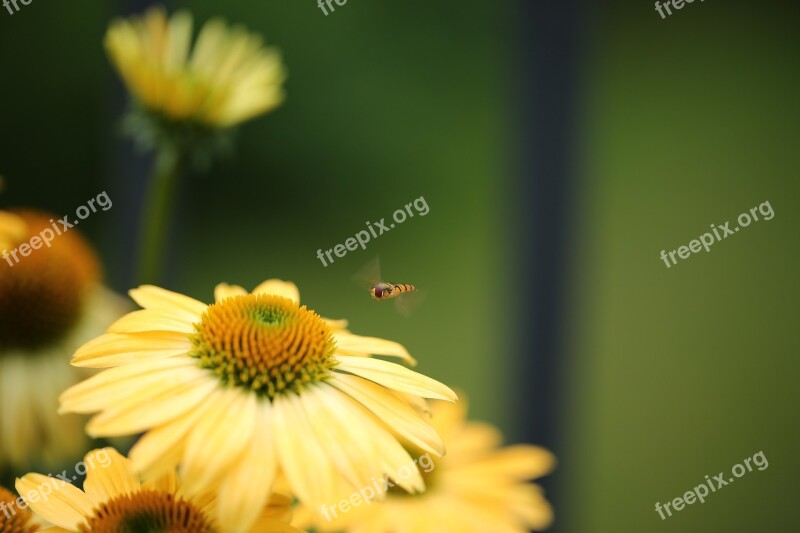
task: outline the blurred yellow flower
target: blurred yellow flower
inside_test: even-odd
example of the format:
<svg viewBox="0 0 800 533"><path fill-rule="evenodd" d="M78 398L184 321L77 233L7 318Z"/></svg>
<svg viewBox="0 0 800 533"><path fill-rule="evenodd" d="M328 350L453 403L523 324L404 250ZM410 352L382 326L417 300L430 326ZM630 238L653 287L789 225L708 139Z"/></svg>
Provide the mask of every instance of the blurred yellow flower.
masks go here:
<svg viewBox="0 0 800 533"><path fill-rule="evenodd" d="M105 47L113 63L130 91L143 106L176 122L189 121L215 127L229 127L260 115L278 106L283 100L282 84L286 76L279 54L275 49L263 47L261 38L239 26L229 27L222 20L212 19L204 25L190 54L193 21L188 11L178 11L169 20L163 7L152 7L144 15L112 21L105 38Z"/></svg>
<svg viewBox="0 0 800 533"><path fill-rule="evenodd" d="M129 454L138 472L150 479L180 465L186 491L191 494L217 486L220 522L244 531L253 522L272 489L278 468L284 473L294 495L313 506L338 499L343 482L351 490L413 462L398 437L440 457L444 451L441 439L418 409L424 398L455 400L455 394L443 384L397 364L369 357L373 353L413 361L407 351L395 342L350 334L345 321L326 320L300 304L299 291L293 283L268 279L250 294L241 287L222 284L216 287L216 304L207 305L188 297L148 285L131 291L132 298L145 309L128 314L110 327L107 333L78 350L72 362L79 367L110 368L65 392L61 398L63 412L98 413L86 428L92 436L111 436L147 432ZM416 471L401 483L410 492L424 490L422 476Z"/></svg>
<svg viewBox="0 0 800 533"><path fill-rule="evenodd" d="M74 229L55 237L47 248L37 235L51 227L55 216L32 210L18 211L0 211L0 251L8 258L0 261L0 407L0 469L7 467L17 470L31 467L34 463L48 468L58 466L65 460L73 460L86 450L87 439L82 430L83 420L76 416L62 417L57 415L59 393L79 381L80 375L69 364L70 355L82 344L100 333L127 310L123 300L100 285L100 266L94 251ZM28 245L27 256L17 253L16 260L9 254L25 243L39 244L38 250Z"/></svg>
<svg viewBox="0 0 800 533"><path fill-rule="evenodd" d="M39 531L39 526L32 521L32 513L25 507L18 506L18 499L14 494L0 486L0 532L5 533L33 533Z"/></svg>
<svg viewBox="0 0 800 533"><path fill-rule="evenodd" d="M545 449L530 445L517 445L500 448L502 437L497 429L487 424L476 422L466 422L466 403L463 396L458 404L437 402L432 406L433 424L444 440L449 452L444 458L433 460L421 456L418 462L423 472L428 489L425 493L412 495L396 488L389 488L383 501L359 502L359 506L347 501L343 507L335 501L321 509L302 507L298 509L295 524L299 527L315 526L319 531L342 531L352 533L523 533L545 529L552 521L553 513L540 487L526 481L548 474L555 467L555 457Z"/></svg>
<svg viewBox="0 0 800 533"><path fill-rule="evenodd" d="M111 447L92 451L84 457L87 473L83 491L62 480L30 472L16 482L16 488L37 515L57 527L46 530L52 532L116 533L127 532L218 533L301 533L289 525L291 519L290 498L276 494L262 507L252 528L242 529L234 525L217 523L215 510L217 501L213 494L188 495L183 492L180 479L173 470L153 481L142 483L128 459L122 456ZM240 497L247 498L246 492L242 492Z"/></svg>

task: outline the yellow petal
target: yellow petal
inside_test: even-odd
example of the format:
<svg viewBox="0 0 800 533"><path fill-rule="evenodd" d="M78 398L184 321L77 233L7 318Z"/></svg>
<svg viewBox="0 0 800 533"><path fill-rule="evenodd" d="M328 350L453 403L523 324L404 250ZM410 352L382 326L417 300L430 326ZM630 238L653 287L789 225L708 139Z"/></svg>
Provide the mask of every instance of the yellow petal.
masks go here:
<svg viewBox="0 0 800 533"><path fill-rule="evenodd" d="M272 436L272 407L269 401L259 401L257 408L255 429L246 449L228 473L219 488L218 503L219 522L234 531L251 531L253 524L262 513L271 491L276 472L277 464ZM241 495L247 494L246 498Z"/></svg>
<svg viewBox="0 0 800 533"><path fill-rule="evenodd" d="M134 493L140 489L140 482L129 460L118 453L115 449L109 447L91 451L84 459L87 471L86 479L84 483L84 490L95 506L122 495Z"/></svg>
<svg viewBox="0 0 800 533"><path fill-rule="evenodd" d="M207 399L195 408L187 412L173 420L147 432L131 449L129 456L135 467L142 477L148 480L164 475L168 472L174 470L183 456L187 438L191 430L221 399L223 391L219 389L209 394Z"/></svg>
<svg viewBox="0 0 800 533"><path fill-rule="evenodd" d="M273 434L281 466L299 499L310 505L320 505L338 499L332 464L323 446L318 440L310 423L300 397L295 394L277 396L273 402L274 430Z"/></svg>
<svg viewBox="0 0 800 533"><path fill-rule="evenodd" d="M155 388L168 387L176 380L188 375L193 380L201 369L196 367L196 361L188 357L174 357L166 359L157 359L105 370L63 392L60 397L61 406L59 412L74 412L89 413L102 410L112 406L117 402L128 400Z"/></svg>
<svg viewBox="0 0 800 533"><path fill-rule="evenodd" d="M76 531L79 525L85 521L85 517L91 516L93 505L88 496L74 486L59 479L32 473L16 480L15 486L17 491L28 503L35 513L54 525L62 527L71 531Z"/></svg>
<svg viewBox="0 0 800 533"><path fill-rule="evenodd" d="M129 294L137 304L146 309L154 309L173 310L178 312L187 313L193 316L194 320L198 320L207 309L207 305L193 298L174 292L150 285L144 285L135 289L129 290Z"/></svg>
<svg viewBox="0 0 800 533"><path fill-rule="evenodd" d="M346 356L337 356L338 363L336 370L343 370L398 391L416 395L421 397L454 401L458 399L456 394L447 386L435 380L397 364L384 361L378 359Z"/></svg>
<svg viewBox="0 0 800 533"><path fill-rule="evenodd" d="M300 302L300 297L298 287L293 283L275 279L270 279L260 284L253 290L253 294L264 294L281 296L292 300L298 303Z"/></svg>
<svg viewBox="0 0 800 533"><path fill-rule="evenodd" d="M189 434L182 466L184 489L190 494L196 494L208 488L237 458L243 451L253 433L255 426L257 405L256 396L238 389L225 389L216 404L196 425Z"/></svg>
<svg viewBox="0 0 800 533"><path fill-rule="evenodd" d="M337 373L334 378L330 380L330 384L356 400L368 409L394 432L412 444L424 451L433 453L440 456L445 454L444 444L435 430L410 406L399 399L384 388L372 382L356 376Z"/></svg>
<svg viewBox="0 0 800 533"><path fill-rule="evenodd" d="M172 379L172 383L163 387L152 387L146 394L138 395L114 404L92 419L87 426L86 430L89 435L117 436L135 434L161 425L180 416L203 402L219 384L214 377L199 369L193 369L194 378L182 372Z"/></svg>
<svg viewBox="0 0 800 533"><path fill-rule="evenodd" d="M392 356L401 358L411 365L416 365L416 361L400 343L378 338L360 336L347 333L334 333L334 337L337 347L337 354L348 356L367 356L371 354L375 355Z"/></svg>
<svg viewBox="0 0 800 533"><path fill-rule="evenodd" d="M172 310L156 309L146 309L129 313L112 324L108 329L108 333L130 333L154 331L180 332L188 334L194 333L194 321L192 316L188 313L178 313Z"/></svg>
<svg viewBox="0 0 800 533"><path fill-rule="evenodd" d="M123 334L113 333L104 334L85 344L77 350L71 362L73 366L93 368L108 368L151 359L171 357L187 353L191 348L191 343L187 334L170 332L153 332L151 333Z"/></svg>
<svg viewBox="0 0 800 533"><path fill-rule="evenodd" d="M340 475L356 488L361 488L372 483L372 476L381 476L381 450L377 448L371 434L371 430L380 426L363 407L355 405L352 400L339 390L326 383L321 383L317 386L308 388L304 393L304 399L309 398L309 411L315 412L314 426L320 440L326 443L326 448L331 460L335 465Z"/></svg>
<svg viewBox="0 0 800 533"><path fill-rule="evenodd" d="M227 298L231 297L240 296L248 294L246 290L242 287L237 285L230 285L225 283L221 283L216 286L215 291L215 299L217 303L218 303Z"/></svg>

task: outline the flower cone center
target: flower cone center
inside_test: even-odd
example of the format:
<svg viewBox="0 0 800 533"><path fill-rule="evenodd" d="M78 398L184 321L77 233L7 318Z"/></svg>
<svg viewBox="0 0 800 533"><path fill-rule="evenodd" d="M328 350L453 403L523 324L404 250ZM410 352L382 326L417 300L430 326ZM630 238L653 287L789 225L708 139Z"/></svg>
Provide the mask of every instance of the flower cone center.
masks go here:
<svg viewBox="0 0 800 533"><path fill-rule="evenodd" d="M227 386L237 386L271 398L289 391L300 392L306 384L322 380L328 375L335 362L333 358L334 344L329 327L317 314L289 299L278 296L257 294L231 297L210 306L194 329L192 355L200 360L200 366L212 370Z"/></svg>
<svg viewBox="0 0 800 533"><path fill-rule="evenodd" d="M39 527L29 523L31 516L30 510L20 508L17 503L17 499L12 493L1 487L0 488L0 506L2 506L2 510L0 510L0 532L5 533L33 533L39 531Z"/></svg>
<svg viewBox="0 0 800 533"><path fill-rule="evenodd" d="M13 213L26 224L27 233L15 242L3 243L5 254L0 262L0 349L7 348L35 349L62 339L80 319L85 290L99 278L99 263L95 254L86 242L73 229L58 236L55 227L62 228L57 222L55 226L50 221L54 216L34 211L21 211ZM49 247L44 243L43 238L52 236Z"/></svg>
<svg viewBox="0 0 800 533"><path fill-rule="evenodd" d="M83 533L213 533L214 529L203 512L193 504L168 493L153 491L143 491L129 494L112 499L104 503L94 511L94 515L80 528Z"/></svg>

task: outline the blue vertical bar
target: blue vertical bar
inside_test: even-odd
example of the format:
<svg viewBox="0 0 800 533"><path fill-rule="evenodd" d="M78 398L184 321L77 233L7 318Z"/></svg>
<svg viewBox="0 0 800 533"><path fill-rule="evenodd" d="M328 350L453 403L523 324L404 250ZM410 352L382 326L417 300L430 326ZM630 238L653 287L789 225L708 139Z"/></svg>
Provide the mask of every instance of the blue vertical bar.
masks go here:
<svg viewBox="0 0 800 533"><path fill-rule="evenodd" d="M522 0L519 4L521 27L521 82L519 164L520 182L517 191L519 219L524 223L520 242L518 274L522 284L519 293L519 321L518 414L522 429L521 440L542 445L558 453L561 448L559 440L560 429L559 395L564 347L563 342L567 276L570 271L569 259L573 196L576 184L577 136L574 130L578 100L581 28L581 0L564 0L557 2ZM551 531L557 531L560 508L553 487L558 477L557 473L541 482L556 510L556 521Z"/></svg>

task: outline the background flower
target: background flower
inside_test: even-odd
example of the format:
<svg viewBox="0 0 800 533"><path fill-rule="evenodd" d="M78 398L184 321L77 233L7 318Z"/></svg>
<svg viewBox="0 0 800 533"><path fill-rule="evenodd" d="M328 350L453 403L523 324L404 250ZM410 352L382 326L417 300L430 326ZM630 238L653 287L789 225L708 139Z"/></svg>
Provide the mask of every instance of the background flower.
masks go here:
<svg viewBox="0 0 800 533"><path fill-rule="evenodd" d="M291 498L275 494L260 511L252 528L242 528L230 523L219 523L216 519L217 500L213 494L186 495L174 470L150 482L142 483L128 460L111 447L88 452L83 462L87 465L87 473L83 491L64 481L39 474L30 473L17 480L17 490L25 496L30 506L41 518L57 526L47 531L58 532L142 532L165 531L172 533L301 533L289 525Z"/></svg>
<svg viewBox="0 0 800 533"><path fill-rule="evenodd" d="M515 445L501 448L501 434L495 427L484 423L466 421L466 402L462 393L459 403L432 402L432 423L444 439L448 452L445 457L434 459L416 451L418 469L424 474L427 487L425 493L409 494L400 488L390 487L380 498L385 500L353 505L343 510L335 500L321 510L305 508L298 513L298 524L302 527L313 525L323 531L344 531L348 533L524 533L533 530L539 531L548 527L553 520L553 512L540 487L528 481L549 474L555 466L555 456L544 448L528 445Z"/></svg>
<svg viewBox="0 0 800 533"><path fill-rule="evenodd" d="M58 236L51 225L56 216L36 210L0 211L0 250L17 253L0 262L0 407L0 469L16 472L34 466L53 468L83 453L88 442L82 428L84 421L81 416L58 416L58 394L87 374L69 366L70 356L79 345L101 332L128 308L123 300L104 287L100 281L100 264L94 251L74 228ZM54 237L48 247L40 241L38 249L30 248L26 257L16 250L21 244L30 242L48 228Z"/></svg>

